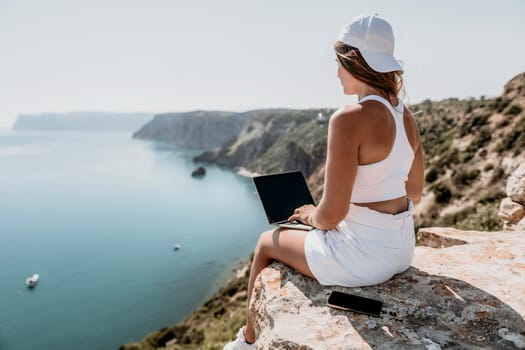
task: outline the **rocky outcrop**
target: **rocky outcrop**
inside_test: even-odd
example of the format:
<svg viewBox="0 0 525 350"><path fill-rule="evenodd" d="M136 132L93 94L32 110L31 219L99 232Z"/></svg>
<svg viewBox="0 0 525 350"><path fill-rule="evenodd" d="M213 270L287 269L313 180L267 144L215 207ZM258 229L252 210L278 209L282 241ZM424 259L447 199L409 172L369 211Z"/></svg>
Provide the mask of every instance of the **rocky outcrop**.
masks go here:
<svg viewBox="0 0 525 350"><path fill-rule="evenodd" d="M499 215L504 224L504 229L512 230L514 229L520 231L525 229L525 162L515 169L508 179L506 189L507 197L503 199L500 205Z"/></svg>
<svg viewBox="0 0 525 350"><path fill-rule="evenodd" d="M507 184L506 190L508 195L512 201L525 205L525 163L519 166L511 175L508 179Z"/></svg>
<svg viewBox="0 0 525 350"><path fill-rule="evenodd" d="M133 138L155 140L169 143L189 148L208 149L213 149L221 146L236 137L247 121L246 115L242 113L218 111L191 111L191 112L159 114L133 134Z"/></svg>
<svg viewBox="0 0 525 350"><path fill-rule="evenodd" d="M517 349L525 347L525 232L495 232L461 231L444 228L421 229L419 233L420 242L428 246L417 246L412 266L408 270L379 285L358 288L324 287L278 262L263 270L256 281L250 312L254 316L258 335L258 349L446 349ZM325 304L332 289L380 300L384 302L381 317L377 318L330 308Z"/></svg>

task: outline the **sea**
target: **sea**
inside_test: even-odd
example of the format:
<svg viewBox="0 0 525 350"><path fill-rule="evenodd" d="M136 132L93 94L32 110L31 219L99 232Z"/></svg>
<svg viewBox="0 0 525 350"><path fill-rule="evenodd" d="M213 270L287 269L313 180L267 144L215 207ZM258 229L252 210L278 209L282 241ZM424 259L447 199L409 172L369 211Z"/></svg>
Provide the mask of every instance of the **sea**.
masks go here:
<svg viewBox="0 0 525 350"><path fill-rule="evenodd" d="M239 175L233 170L206 164L206 175L201 178L192 177L191 172L197 167L192 158L201 152L164 143L133 139L130 132L43 132L0 130L0 350L26 350L30 349L71 350L118 349L121 344L140 340L150 332L181 321L228 281L234 268L249 257L261 232L269 228L251 179ZM25 280L32 272L41 276L33 290L26 287ZM173 250L177 243L182 248Z"/></svg>

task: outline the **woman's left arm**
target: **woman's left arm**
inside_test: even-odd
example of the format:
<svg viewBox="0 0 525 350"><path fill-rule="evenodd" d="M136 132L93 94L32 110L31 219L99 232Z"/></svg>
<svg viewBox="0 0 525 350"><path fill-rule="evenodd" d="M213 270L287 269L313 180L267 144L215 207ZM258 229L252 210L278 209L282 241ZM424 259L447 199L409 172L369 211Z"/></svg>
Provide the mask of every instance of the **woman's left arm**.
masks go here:
<svg viewBox="0 0 525 350"><path fill-rule="evenodd" d="M349 207L352 189L357 171L360 128L359 121L362 117L361 106L356 106L336 111L329 121L323 196L318 206L304 206L296 210L289 220L298 220L324 230L333 229L346 215Z"/></svg>

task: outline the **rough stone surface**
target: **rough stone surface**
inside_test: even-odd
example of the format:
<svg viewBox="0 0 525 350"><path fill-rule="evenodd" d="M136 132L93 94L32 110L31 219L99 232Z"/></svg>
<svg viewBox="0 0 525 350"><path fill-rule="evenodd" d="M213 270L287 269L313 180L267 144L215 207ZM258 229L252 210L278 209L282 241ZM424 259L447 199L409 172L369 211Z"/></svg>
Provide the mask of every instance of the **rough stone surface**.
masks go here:
<svg viewBox="0 0 525 350"><path fill-rule="evenodd" d="M512 224L519 222L525 215L525 206L513 201L509 197L505 197L500 204L499 212L499 216L502 220Z"/></svg>
<svg viewBox="0 0 525 350"><path fill-rule="evenodd" d="M275 263L263 270L257 279L250 308L258 334L258 349L481 349L518 349L525 347L525 232L492 232L462 231L451 229L432 228L419 230L420 239L437 248L417 246L412 266L406 271L379 285L358 288L330 287L323 286L280 263ZM377 318L351 312L329 308L326 304L332 289L380 300L384 302L381 317Z"/></svg>
<svg viewBox="0 0 525 350"><path fill-rule="evenodd" d="M517 223L516 228L517 231L525 231L525 217L523 218Z"/></svg>
<svg viewBox="0 0 525 350"><path fill-rule="evenodd" d="M525 162L516 169L513 172L509 177L507 183L506 188L506 192L508 196L513 201L525 205Z"/></svg>

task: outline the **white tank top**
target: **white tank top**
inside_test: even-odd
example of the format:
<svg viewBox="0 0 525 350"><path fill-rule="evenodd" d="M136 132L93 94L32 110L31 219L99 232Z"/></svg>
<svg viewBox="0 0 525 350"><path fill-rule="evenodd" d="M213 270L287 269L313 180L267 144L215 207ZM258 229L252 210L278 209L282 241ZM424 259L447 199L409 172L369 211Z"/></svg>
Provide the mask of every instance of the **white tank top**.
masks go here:
<svg viewBox="0 0 525 350"><path fill-rule="evenodd" d="M404 108L402 102L399 100L398 106L394 109L388 101L382 97L377 95L368 95L357 102L359 103L370 100L375 100L385 105L391 113L395 122L395 139L391 150L389 154L385 159L371 164L363 165L358 165L357 172L351 198L351 203L360 203L384 201L401 197L406 195L406 183L414 157L414 153L405 131L403 120L403 112Z"/></svg>

